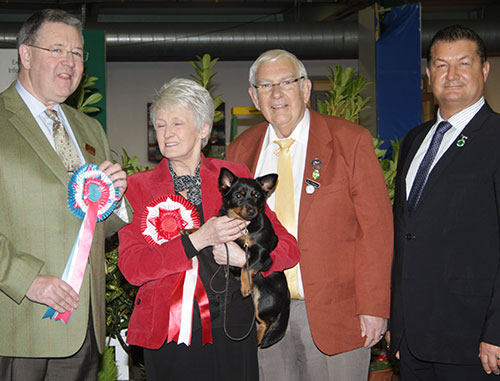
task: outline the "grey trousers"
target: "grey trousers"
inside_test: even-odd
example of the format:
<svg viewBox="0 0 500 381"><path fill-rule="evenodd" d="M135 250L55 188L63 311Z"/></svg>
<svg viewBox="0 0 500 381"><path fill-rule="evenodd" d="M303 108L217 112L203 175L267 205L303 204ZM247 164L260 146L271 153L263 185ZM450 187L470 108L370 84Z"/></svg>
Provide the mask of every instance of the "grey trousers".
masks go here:
<svg viewBox="0 0 500 381"><path fill-rule="evenodd" d="M92 323L90 322L86 337L82 346L77 353L71 356L63 358L34 358L10 357L0 356L0 381L96 381L99 361L99 355L93 329Z"/></svg>
<svg viewBox="0 0 500 381"><path fill-rule="evenodd" d="M290 319L285 337L279 342L269 348L258 350L260 381L366 381L368 377L370 354L370 350L366 348L361 348L351 351L331 356L325 355L315 345L311 335L304 301L292 300L291 304Z"/></svg>

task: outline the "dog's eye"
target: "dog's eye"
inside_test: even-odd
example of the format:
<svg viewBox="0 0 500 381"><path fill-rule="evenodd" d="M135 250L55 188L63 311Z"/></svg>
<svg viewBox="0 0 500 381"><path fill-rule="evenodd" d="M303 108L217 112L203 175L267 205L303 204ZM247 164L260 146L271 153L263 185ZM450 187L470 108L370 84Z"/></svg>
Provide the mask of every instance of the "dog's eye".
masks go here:
<svg viewBox="0 0 500 381"><path fill-rule="evenodd" d="M235 196L237 199L240 199L244 196L240 193L236 193Z"/></svg>
<svg viewBox="0 0 500 381"><path fill-rule="evenodd" d="M257 199L259 199L261 196L261 194L257 192L255 192L254 194L253 192L253 197Z"/></svg>

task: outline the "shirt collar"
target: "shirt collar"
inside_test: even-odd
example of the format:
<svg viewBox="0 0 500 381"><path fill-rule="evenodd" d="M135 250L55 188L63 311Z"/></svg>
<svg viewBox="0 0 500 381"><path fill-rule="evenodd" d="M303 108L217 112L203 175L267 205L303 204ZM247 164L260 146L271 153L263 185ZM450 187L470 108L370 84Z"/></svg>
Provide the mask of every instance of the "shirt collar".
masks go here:
<svg viewBox="0 0 500 381"><path fill-rule="evenodd" d="M17 80L15 86L16 89L26 105L34 117L39 116L44 113L47 108L47 106L40 101L24 88L24 87L19 80ZM56 104L53 108L61 116L61 109L60 104Z"/></svg>
<svg viewBox="0 0 500 381"><path fill-rule="evenodd" d="M292 133L287 139L294 139L296 143L306 145L308 140L310 121L310 114L308 109L306 108L305 112L303 117L296 127ZM269 124L263 144L263 148L266 149L270 148L277 149L278 147L274 141L279 140L284 140L277 137L276 133L274 129L271 124Z"/></svg>
<svg viewBox="0 0 500 381"><path fill-rule="evenodd" d="M447 120L452 126L452 127L459 130L463 130L470 121L482 107L485 103L484 97L481 97L477 102L455 114ZM437 115L436 125L445 120L442 116L439 108Z"/></svg>

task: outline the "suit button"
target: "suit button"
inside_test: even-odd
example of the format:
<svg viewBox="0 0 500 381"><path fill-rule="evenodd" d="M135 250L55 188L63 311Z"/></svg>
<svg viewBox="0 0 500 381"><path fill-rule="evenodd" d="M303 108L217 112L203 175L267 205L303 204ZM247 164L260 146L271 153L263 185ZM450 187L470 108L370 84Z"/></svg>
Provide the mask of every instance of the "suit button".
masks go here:
<svg viewBox="0 0 500 381"><path fill-rule="evenodd" d="M415 236L410 233L407 233L406 235L406 239L409 240L416 238Z"/></svg>

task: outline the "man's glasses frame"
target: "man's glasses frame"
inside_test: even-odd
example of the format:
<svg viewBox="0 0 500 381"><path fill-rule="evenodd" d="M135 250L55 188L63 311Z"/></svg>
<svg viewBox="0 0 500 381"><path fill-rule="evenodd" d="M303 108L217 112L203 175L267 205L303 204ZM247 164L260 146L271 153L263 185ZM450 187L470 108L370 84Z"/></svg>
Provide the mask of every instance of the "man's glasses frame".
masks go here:
<svg viewBox="0 0 500 381"><path fill-rule="evenodd" d="M59 59L61 59L67 57L67 54L70 53L75 61L78 62L84 62L88 61L89 53L85 51L74 50L76 51L67 50L59 48L47 48L34 45L26 45L32 47L46 51L50 53L52 57Z"/></svg>
<svg viewBox="0 0 500 381"><path fill-rule="evenodd" d="M289 79L284 80L277 83L272 83L268 82L257 85L255 84L251 85L257 90L259 90L265 92L271 92L275 86L277 86L281 89L285 91L293 88L294 85L299 81L306 78L304 77L306 76L300 76L300 77Z"/></svg>

